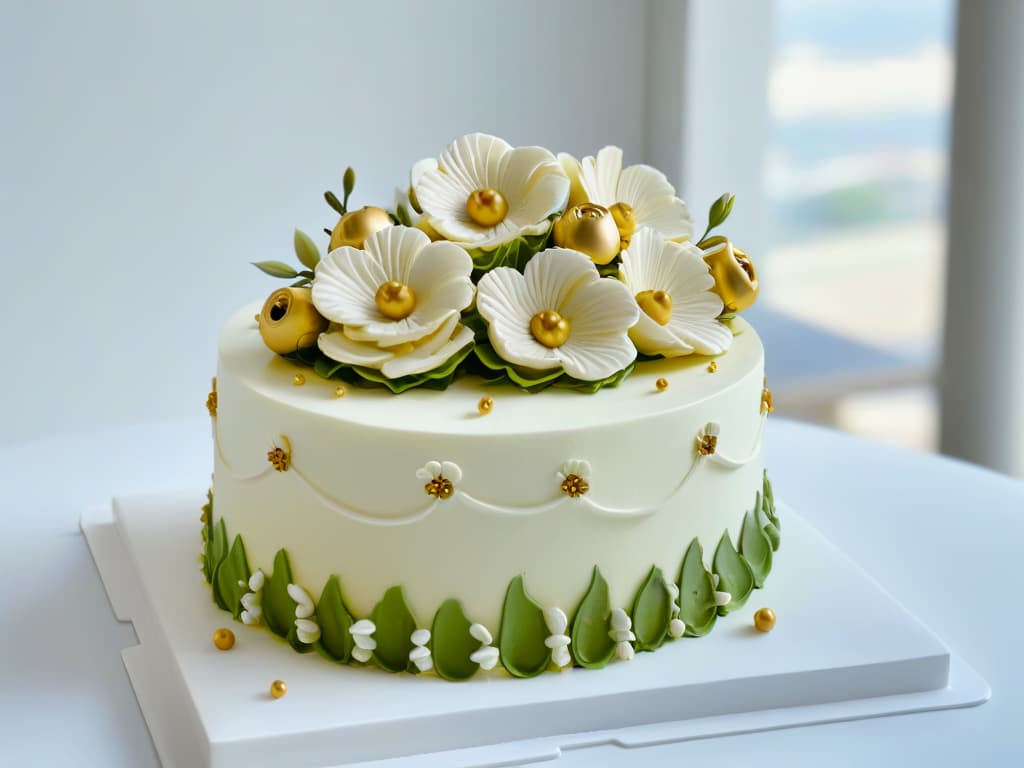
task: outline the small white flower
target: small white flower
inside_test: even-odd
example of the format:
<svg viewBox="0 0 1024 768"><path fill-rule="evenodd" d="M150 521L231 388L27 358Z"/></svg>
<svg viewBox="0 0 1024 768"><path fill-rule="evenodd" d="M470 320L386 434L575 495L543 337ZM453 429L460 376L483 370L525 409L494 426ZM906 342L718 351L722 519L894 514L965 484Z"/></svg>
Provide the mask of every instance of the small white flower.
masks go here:
<svg viewBox="0 0 1024 768"><path fill-rule="evenodd" d="M410 651L409 656L410 661L415 665L420 672L426 672L433 668L433 662L430 648L426 647L430 640L431 634L429 630L421 628L413 632L410 639L414 646Z"/></svg>
<svg viewBox="0 0 1024 768"><path fill-rule="evenodd" d="M557 478L564 481L568 476L573 475L587 481L591 480L592 472L592 468L589 461L580 459L570 459L563 464L561 470L556 473Z"/></svg>
<svg viewBox="0 0 1024 768"><path fill-rule="evenodd" d="M724 606L731 602L731 594L727 592L717 591L718 585L719 587L720 578L719 574L712 574L713 583L716 590L713 595L714 602L716 606Z"/></svg>
<svg viewBox="0 0 1024 768"><path fill-rule="evenodd" d="M647 165L635 165L622 169L623 153L619 147L607 146L598 152L596 157L589 156L580 161L567 154L561 154L557 157L573 183L569 204L573 206L585 202L591 202L607 208L620 203L628 205L633 211L636 231L646 227L653 229L664 239L679 240L693 236L693 221L685 203L675 195L675 191L663 173Z"/></svg>
<svg viewBox="0 0 1024 768"><path fill-rule="evenodd" d="M550 227L549 217L564 210L569 192L569 180L562 167L552 153L540 147L513 148L501 139L477 132L455 140L440 157L436 168L426 169L414 187L414 194L430 226L448 240L473 248L493 249L520 236L541 234ZM492 190L500 194L507 205L505 213L490 227L473 219L467 210L467 202L474 192Z"/></svg>
<svg viewBox="0 0 1024 768"><path fill-rule="evenodd" d="M372 636L376 629L375 623L368 619L363 619L356 622L349 627L349 632L352 636L356 646L352 651L352 655L356 660L364 663L368 661L372 658L372 652L376 647L376 642Z"/></svg>
<svg viewBox="0 0 1024 768"><path fill-rule="evenodd" d="M626 287L616 280L601 278L594 263L584 254L569 249L551 248L533 256L522 274L510 267L496 268L485 274L478 284L477 308L488 324L488 336L495 350L505 361L531 370L552 371L560 368L577 380L594 381L609 377L629 365L636 358L636 350L628 336L628 329L639 319L639 309Z"/></svg>
<svg viewBox="0 0 1024 768"><path fill-rule="evenodd" d="M462 478L462 472L460 467L453 462L447 461L428 461L425 465L416 471L416 477L421 480L428 481L439 477L447 479L455 483L460 482Z"/></svg>
<svg viewBox="0 0 1024 768"><path fill-rule="evenodd" d="M426 372L443 364L474 340L472 331L460 323L460 312L473 302L474 288L470 276L473 261L462 248L447 242L431 243L427 235L415 228L396 226L384 228L367 239L363 249L344 246L328 253L318 264L312 290L313 301L321 315L342 327L319 335L318 343L322 353L339 362L376 369L389 379Z"/></svg>
<svg viewBox="0 0 1024 768"><path fill-rule="evenodd" d="M564 668L572 662L568 647L572 639L566 633L568 626L567 615L560 608L554 607L544 610L545 623L550 634L545 640L545 644L551 651L551 659L557 667Z"/></svg>
<svg viewBox="0 0 1024 768"><path fill-rule="evenodd" d="M493 638L491 633L483 624L475 623L470 626L469 632L472 637L481 643L480 647L470 655L470 660L479 665L481 669L488 670L492 669L497 665L500 655L498 649L491 645Z"/></svg>
<svg viewBox="0 0 1024 768"><path fill-rule="evenodd" d="M663 240L653 229L642 229L634 236L628 248L623 251L619 276L636 299L642 311L637 322L629 331L630 337L642 354L672 357L696 353L711 355L723 353L731 346L733 336L731 330L717 319L723 308L722 300L712 289L715 283L701 250L690 243L676 243Z"/></svg>
<svg viewBox="0 0 1024 768"><path fill-rule="evenodd" d="M320 628L314 617L315 607L312 599L305 589L296 584L288 584L287 593L296 604L295 611L295 618L296 634L301 643L312 644L320 638Z"/></svg>
<svg viewBox="0 0 1024 768"><path fill-rule="evenodd" d="M250 575L248 582L240 582L240 586L247 586L249 591L242 596L240 601L242 605L241 619L244 624L251 626L260 624L262 620L262 591L265 581L263 571L258 569Z"/></svg>
<svg viewBox="0 0 1024 768"><path fill-rule="evenodd" d="M677 617L670 620L669 629L669 634L673 639L677 639L683 636L686 631L686 624Z"/></svg>
<svg viewBox="0 0 1024 768"><path fill-rule="evenodd" d="M669 636L674 639L678 639L684 635L686 630L685 623L677 617L681 609L678 603L680 591L677 585L673 581L666 582L671 600L670 614L671 618L668 630Z"/></svg>
<svg viewBox="0 0 1024 768"><path fill-rule="evenodd" d="M611 628L608 635L616 642L615 657L621 660L631 660L634 656L634 649L632 644L636 639L635 634L631 631L632 621L629 615L622 608L614 608L610 618Z"/></svg>

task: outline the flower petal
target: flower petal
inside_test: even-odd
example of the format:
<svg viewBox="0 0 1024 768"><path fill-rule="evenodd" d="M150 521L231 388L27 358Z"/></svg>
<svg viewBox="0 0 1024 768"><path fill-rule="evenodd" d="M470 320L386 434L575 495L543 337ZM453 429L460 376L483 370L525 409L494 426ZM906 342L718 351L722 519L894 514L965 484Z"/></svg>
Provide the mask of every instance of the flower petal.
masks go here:
<svg viewBox="0 0 1024 768"><path fill-rule="evenodd" d="M465 326L457 325L458 329L454 336L445 342L446 335L441 330L426 343L402 354L396 354L383 364L380 369L383 375L390 379L427 372L439 367L472 342L474 338L472 330ZM438 340L445 341L440 347L435 349L434 342ZM458 315L454 314L453 319L457 320Z"/></svg>
<svg viewBox="0 0 1024 768"><path fill-rule="evenodd" d="M408 284L417 295L417 305L413 315L418 322L426 324L426 319L433 319L452 310L463 310L472 303L475 289L470 277L473 266L471 256L462 248L450 242L436 242L427 246L419 253L411 270Z"/></svg>
<svg viewBox="0 0 1024 768"><path fill-rule="evenodd" d="M441 464L441 475L454 483L460 482L463 476L461 468L456 463L448 461L443 461Z"/></svg>
<svg viewBox="0 0 1024 768"><path fill-rule="evenodd" d="M320 314L328 319L338 323L362 324L383 318L376 306L374 299L379 286L388 280L381 264L362 251L348 246L343 246L325 255L317 265L312 288L313 302Z"/></svg>
<svg viewBox="0 0 1024 768"><path fill-rule="evenodd" d="M583 338L571 336L567 343L556 349L558 357L568 375L582 381L598 381L609 377L622 370L636 359L637 350L624 331L620 334L593 335Z"/></svg>
<svg viewBox="0 0 1024 768"><path fill-rule="evenodd" d="M553 635L560 635L564 633L568 625L567 615L559 608L553 607L544 610L543 614L548 631Z"/></svg>
<svg viewBox="0 0 1024 768"><path fill-rule="evenodd" d="M477 288L477 309L488 323L488 337L495 350L502 359L510 363L537 370L548 370L558 367L559 362L553 351L535 340L529 330L530 322L535 312L530 309L537 303L530 295L523 275L511 267L500 267L487 272L481 279Z"/></svg>
<svg viewBox="0 0 1024 768"><path fill-rule="evenodd" d="M623 283L609 278L601 278L581 285L561 306L561 312L571 325L569 342L589 337L593 335L618 334L624 337L628 328L637 322L640 312L635 300Z"/></svg>
<svg viewBox="0 0 1024 768"><path fill-rule="evenodd" d="M682 340L679 335L667 326L660 325L645 313L641 312L638 322L629 329L629 337L640 353L647 355L662 355L666 357L676 357L691 354L696 350L694 346Z"/></svg>
<svg viewBox="0 0 1024 768"><path fill-rule="evenodd" d="M483 624L475 623L470 626L469 631L470 635L484 645L489 645L494 640L491 633Z"/></svg>
<svg viewBox="0 0 1024 768"><path fill-rule="evenodd" d="M598 152L596 158L592 156L585 157L581 163L581 183L588 196L589 201L608 207L619 201L617 188L622 169L622 160L623 154L621 148L614 146L606 146Z"/></svg>
<svg viewBox="0 0 1024 768"><path fill-rule="evenodd" d="M509 205L508 217L512 219L522 234L538 234L548 226L546 220L551 215L564 210L568 199L570 183L567 175L552 153L542 147L520 147L512 150L503 160L501 177L498 188L505 196Z"/></svg>
<svg viewBox="0 0 1024 768"><path fill-rule="evenodd" d="M381 349L372 344L354 341L345 336L340 330L321 334L318 338L318 345L321 351L328 357L338 362L354 365L364 366L370 368L379 369L389 360L393 357L392 353Z"/></svg>
<svg viewBox="0 0 1024 768"><path fill-rule="evenodd" d="M582 167L580 161L570 154L564 153L558 153L557 159L570 180L570 188L569 199L566 205L570 208L588 201L587 195L582 183Z"/></svg>

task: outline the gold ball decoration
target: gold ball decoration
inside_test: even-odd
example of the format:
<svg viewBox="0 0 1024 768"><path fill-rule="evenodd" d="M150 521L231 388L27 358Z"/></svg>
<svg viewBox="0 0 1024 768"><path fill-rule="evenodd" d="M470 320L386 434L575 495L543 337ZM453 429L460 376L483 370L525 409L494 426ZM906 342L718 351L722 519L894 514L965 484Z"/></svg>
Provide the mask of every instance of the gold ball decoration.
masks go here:
<svg viewBox="0 0 1024 768"><path fill-rule="evenodd" d="M630 205L622 202L618 202L610 206L609 210L615 222L619 233L620 243L620 249L624 249L628 248L632 237L636 229L636 220L633 209Z"/></svg>
<svg viewBox="0 0 1024 768"><path fill-rule="evenodd" d="M342 398L346 396L347 392L346 388L342 385L337 385L334 390L334 398Z"/></svg>
<svg viewBox="0 0 1024 768"><path fill-rule="evenodd" d="M660 325L665 326L672 318L673 305L672 296L665 290L647 290L636 294L636 300L641 310Z"/></svg>
<svg viewBox="0 0 1024 768"><path fill-rule="evenodd" d="M270 694L273 699L279 699L286 695L288 688L286 683L282 680L273 680L270 686Z"/></svg>
<svg viewBox="0 0 1024 768"><path fill-rule="evenodd" d="M757 631L765 633L772 631L776 623L776 615L770 608L762 607L755 612L754 617L754 625Z"/></svg>
<svg viewBox="0 0 1024 768"><path fill-rule="evenodd" d="M662 392L668 388L669 384L668 380L664 378L658 378L655 383L657 391Z"/></svg>
<svg viewBox="0 0 1024 768"><path fill-rule="evenodd" d="M756 271L748 255L723 236L713 236L701 242L700 246L704 251L704 258L715 280L715 284L712 290L721 297L726 312L741 312L754 304L758 296L759 286Z"/></svg>
<svg viewBox="0 0 1024 768"><path fill-rule="evenodd" d="M308 287L286 287L275 291L267 298L257 319L261 336L267 347L278 354L286 354L315 345L319 334L327 330L329 323L316 309L312 300L312 290Z"/></svg>
<svg viewBox="0 0 1024 768"><path fill-rule="evenodd" d="M715 373L718 369L718 365L716 361L713 360L708 363L707 369L709 373Z"/></svg>
<svg viewBox="0 0 1024 768"><path fill-rule="evenodd" d="M502 194L493 188L488 187L475 190L468 196L466 204L466 212L470 219L480 227L490 228L495 226L506 218L509 208L508 202Z"/></svg>
<svg viewBox="0 0 1024 768"><path fill-rule="evenodd" d="M597 264L602 265L611 262L620 251L620 234L612 214L604 207L589 202L569 208L556 222L553 229L554 243L559 246L579 251L587 255Z"/></svg>
<svg viewBox="0 0 1024 768"><path fill-rule="evenodd" d="M296 373L293 378L293 386L303 386L306 382L305 376L301 373Z"/></svg>
<svg viewBox="0 0 1024 768"><path fill-rule="evenodd" d="M412 288L397 281L388 281L379 287L375 296L375 303L379 311L390 320L401 320L409 316L416 307L416 297Z"/></svg>
<svg viewBox="0 0 1024 768"><path fill-rule="evenodd" d="M374 206L366 206L362 208L351 211L342 216L332 231L329 246L330 251L342 246L349 246L357 248L362 248L367 238L378 231L393 225L391 218L384 209Z"/></svg>
<svg viewBox="0 0 1024 768"><path fill-rule="evenodd" d="M218 650L225 651L231 650L235 644L235 636L232 630L225 628L218 628L213 634L212 640L214 645Z"/></svg>
<svg viewBox="0 0 1024 768"><path fill-rule="evenodd" d="M487 415L493 410L494 402L492 398L488 396L484 396L479 400L477 405L478 411L481 415Z"/></svg>
<svg viewBox="0 0 1024 768"><path fill-rule="evenodd" d="M538 313L531 319L530 328L531 333L538 342L549 348L555 348L560 346L568 340L571 328L569 321L553 310L545 310Z"/></svg>

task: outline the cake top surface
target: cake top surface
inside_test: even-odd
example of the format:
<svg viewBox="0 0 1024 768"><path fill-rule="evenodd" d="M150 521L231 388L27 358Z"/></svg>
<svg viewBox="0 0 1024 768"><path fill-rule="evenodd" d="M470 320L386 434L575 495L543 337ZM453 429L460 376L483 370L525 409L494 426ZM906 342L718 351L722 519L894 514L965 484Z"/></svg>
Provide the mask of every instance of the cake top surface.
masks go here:
<svg viewBox="0 0 1024 768"><path fill-rule="evenodd" d="M408 390L397 398L388 389L345 387L343 397L336 396L337 382L311 375L306 367L271 353L262 343L254 315L259 305L250 305L233 315L222 331L219 348L221 372L260 395L315 417L387 430L444 434L516 435L549 433L589 426L595 427L656 416L692 405L732 387L749 376L760 375L764 350L754 329L742 319L735 320L735 336L730 350L712 362L702 355L649 361L614 388L605 388L589 397L567 389L552 388L537 396L509 384L490 384L470 373L455 379L444 392L421 388ZM481 398L490 398L492 406L485 415L479 409ZM304 384L295 386L297 374ZM659 378L668 386L658 388Z"/></svg>

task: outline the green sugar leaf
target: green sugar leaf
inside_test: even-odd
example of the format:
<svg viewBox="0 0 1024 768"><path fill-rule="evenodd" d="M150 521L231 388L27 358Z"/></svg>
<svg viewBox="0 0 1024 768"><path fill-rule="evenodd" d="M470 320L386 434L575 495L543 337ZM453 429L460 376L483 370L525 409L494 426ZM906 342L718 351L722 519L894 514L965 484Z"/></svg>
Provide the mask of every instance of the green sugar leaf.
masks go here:
<svg viewBox="0 0 1024 768"><path fill-rule="evenodd" d="M547 668L550 658L550 651L545 644L548 633L542 609L525 591L522 576L516 576L509 584L503 605L499 636L499 649L502 665L514 676L524 678L536 676Z"/></svg>
<svg viewBox="0 0 1024 768"><path fill-rule="evenodd" d="M314 270L319 262L320 258L319 250L311 238L301 230L295 229L293 240L294 251L301 264L308 268L308 270ZM313 277L312 273L304 271L297 273L303 277Z"/></svg>
<svg viewBox="0 0 1024 768"><path fill-rule="evenodd" d="M701 636L707 634L713 628L717 615L717 609L714 599L715 588L711 573L705 568L702 548L698 539L694 538L687 550L680 569L679 586L680 594L679 599L680 611L679 618L686 624L688 636Z"/></svg>
<svg viewBox="0 0 1024 768"><path fill-rule="evenodd" d="M712 565L713 571L719 578L718 590L729 593L732 599L727 605L718 607L718 615L725 615L742 607L755 587L754 576L750 566L736 551L729 535L728 531L724 531L715 552Z"/></svg>
<svg viewBox="0 0 1024 768"><path fill-rule="evenodd" d="M373 657L383 669L393 672L405 671L409 665L409 654L414 646L410 636L417 628L416 621L406 603L401 587L396 586L387 590L372 612L372 620L377 627L373 636L377 644Z"/></svg>
<svg viewBox="0 0 1024 768"><path fill-rule="evenodd" d="M476 276L495 268L505 266L511 267L521 272L525 269L526 263L537 253L546 247L550 238L551 229L557 215L550 218L551 226L541 234L522 236L489 250L481 248L467 249L473 261Z"/></svg>
<svg viewBox="0 0 1024 768"><path fill-rule="evenodd" d="M777 511L774 499L772 486L767 474L767 470L763 471L763 485L762 489L763 497L763 502L762 509L769 521L774 524L775 528L781 531L781 524L777 515Z"/></svg>
<svg viewBox="0 0 1024 768"><path fill-rule="evenodd" d="M293 279L299 276L298 272L290 266L280 261L262 261L251 263L266 274L276 278L287 279Z"/></svg>
<svg viewBox="0 0 1024 768"><path fill-rule="evenodd" d="M411 218L407 210L403 204L398 204L394 216L397 222L405 226L409 227L413 226Z"/></svg>
<svg viewBox="0 0 1024 768"><path fill-rule="evenodd" d="M324 199L333 210L341 216L345 215L346 211L345 205L340 201L334 193L328 190L324 194Z"/></svg>
<svg viewBox="0 0 1024 768"><path fill-rule="evenodd" d="M348 663L355 642L349 630L354 622L354 618L344 603L338 577L332 574L324 588L316 609L317 618L321 631L319 642L321 649L331 658L339 662Z"/></svg>
<svg viewBox="0 0 1024 768"><path fill-rule="evenodd" d="M743 520L740 535L740 546L739 551L747 562L751 569L756 588L762 587L772 567L772 548L770 540L758 523L758 512L761 502L761 496L758 492L754 509L746 514Z"/></svg>
<svg viewBox="0 0 1024 768"><path fill-rule="evenodd" d="M215 584L215 577L217 569L227 555L228 547L228 537L224 521L222 517L213 528L212 536L207 540L207 561L204 565L209 574L209 581L211 585ZM223 600L218 590L214 589L213 596L217 605L224 610L230 610Z"/></svg>
<svg viewBox="0 0 1024 768"><path fill-rule="evenodd" d="M236 535L229 553L216 569L213 586L215 598L219 606L223 603L236 619L240 619L242 609L241 598L248 590L247 585L250 575L243 542L240 536Z"/></svg>
<svg viewBox="0 0 1024 768"><path fill-rule="evenodd" d="M476 673L478 665L469 658L481 645L470 633L471 623L465 615L459 602L454 599L448 599L439 608L434 618L431 633L432 655L435 669L442 678L449 680L466 680Z"/></svg>
<svg viewBox="0 0 1024 768"><path fill-rule="evenodd" d="M778 527L770 522L764 526L763 531L770 541L773 552L779 549L781 538Z"/></svg>
<svg viewBox="0 0 1024 768"><path fill-rule="evenodd" d="M287 552L281 548L275 555L272 574L265 582L262 603L264 620L271 631L280 636L286 638L293 634L296 604L287 592L287 587L292 581L292 574Z"/></svg>
<svg viewBox="0 0 1024 768"><path fill-rule="evenodd" d="M654 566L635 598L632 611L633 630L636 637L636 651L652 651L661 646L666 637L671 616L672 597L661 570Z"/></svg>
<svg viewBox="0 0 1024 768"><path fill-rule="evenodd" d="M572 625L570 636L573 656L580 665L587 668L600 668L606 665L615 652L615 642L609 633L611 609L607 583L595 565L590 585L576 612Z"/></svg>
<svg viewBox="0 0 1024 768"><path fill-rule="evenodd" d="M351 167L347 167L343 176L343 191L346 207L349 198L353 192L356 182L356 175L354 169Z"/></svg>

